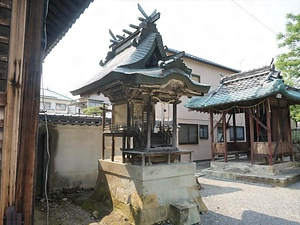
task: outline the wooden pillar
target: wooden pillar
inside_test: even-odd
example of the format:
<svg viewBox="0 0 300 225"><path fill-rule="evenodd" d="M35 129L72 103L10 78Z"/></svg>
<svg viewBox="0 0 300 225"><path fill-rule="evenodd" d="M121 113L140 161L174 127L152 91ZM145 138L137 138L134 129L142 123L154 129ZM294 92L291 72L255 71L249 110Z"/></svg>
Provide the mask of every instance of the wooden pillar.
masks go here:
<svg viewBox="0 0 300 225"><path fill-rule="evenodd" d="M172 141L172 146L173 148L177 148L177 104L175 101L173 104L173 126Z"/></svg>
<svg viewBox="0 0 300 225"><path fill-rule="evenodd" d="M237 140L237 136L236 123L236 118L235 109L233 109L233 114L232 112L233 120L233 127L234 143L234 149L235 151L239 150L237 148L237 143L236 145ZM240 157L238 155L240 154L236 154L236 158Z"/></svg>
<svg viewBox="0 0 300 225"><path fill-rule="evenodd" d="M280 150L281 155L280 159L282 163L283 161L283 155L282 142L284 139L284 126L283 128L284 123L287 119L288 118L284 118L282 114L282 110L280 106L280 99L277 99L278 105L278 109L277 107L278 112L278 116L277 120L278 126L278 138L277 142L279 142L277 149L274 150L277 151L273 154L277 154ZM275 159L276 161L276 157L275 155Z"/></svg>
<svg viewBox="0 0 300 225"><path fill-rule="evenodd" d="M38 124L38 116L40 93L41 72L43 55L42 41L42 37L44 18L44 1L32 0L13 0L10 34L10 42L7 83L7 105L5 111L4 134L4 140L2 153L0 203L0 225L3 225L4 212L8 206L15 205L15 211L21 213L25 225L29 225L33 224L33 208L34 186L36 141Z"/></svg>
<svg viewBox="0 0 300 225"><path fill-rule="evenodd" d="M224 161L227 162L228 160L228 151L227 138L227 134L226 130L227 132L226 125L226 114L225 110L222 114L223 130L224 147Z"/></svg>
<svg viewBox="0 0 300 225"><path fill-rule="evenodd" d="M102 158L104 161L105 157L105 136L106 135L102 134Z"/></svg>
<svg viewBox="0 0 300 225"><path fill-rule="evenodd" d="M106 113L105 104L103 104L102 119L102 157L103 161L105 158L105 138L104 133L106 122Z"/></svg>
<svg viewBox="0 0 300 225"><path fill-rule="evenodd" d="M266 110L267 116L266 114L267 118L266 117L267 121L268 135L268 147L269 161L269 165L273 165L273 159L272 142L272 138L271 121L271 108L269 100L268 101L268 109Z"/></svg>
<svg viewBox="0 0 300 225"><path fill-rule="evenodd" d="M127 100L127 129L130 133L131 128L132 130L134 126L133 123L133 105L131 101L132 100ZM125 149L126 147L129 150L130 150L131 138L130 136L125 137L127 136L125 135L124 140L126 137L126 139L127 144L125 148L125 143L124 146L124 151Z"/></svg>
<svg viewBox="0 0 300 225"><path fill-rule="evenodd" d="M151 129L150 118L151 114L150 116L151 112L151 99L152 99L150 95L149 96L147 102L147 142L146 149L149 150L150 150L151 140Z"/></svg>
<svg viewBox="0 0 300 225"><path fill-rule="evenodd" d="M250 159L251 157L251 161L253 164L252 159L251 147L250 134L250 130L249 117L250 117L248 113L249 112L244 112L245 118L245 122L244 120L245 124L246 136L246 141L247 149L251 148L250 149L250 153L251 154L247 153L247 158Z"/></svg>
<svg viewBox="0 0 300 225"><path fill-rule="evenodd" d="M213 111L210 107L209 111L210 115L210 130L211 146L211 160L214 160L214 132L213 117Z"/></svg>
<svg viewBox="0 0 300 225"><path fill-rule="evenodd" d="M112 148L111 157L111 161L114 161L115 153L115 136L116 135L112 134Z"/></svg>
<svg viewBox="0 0 300 225"><path fill-rule="evenodd" d="M290 161L293 161L293 147L292 132L290 117L290 106L288 103L287 108L287 119L288 117L287 126L288 131L287 134L287 138L289 143L290 157Z"/></svg>
<svg viewBox="0 0 300 225"><path fill-rule="evenodd" d="M251 154L251 163L254 164L254 125L252 116L250 115L251 111L249 109L247 112L247 116L249 119L249 128L250 138Z"/></svg>

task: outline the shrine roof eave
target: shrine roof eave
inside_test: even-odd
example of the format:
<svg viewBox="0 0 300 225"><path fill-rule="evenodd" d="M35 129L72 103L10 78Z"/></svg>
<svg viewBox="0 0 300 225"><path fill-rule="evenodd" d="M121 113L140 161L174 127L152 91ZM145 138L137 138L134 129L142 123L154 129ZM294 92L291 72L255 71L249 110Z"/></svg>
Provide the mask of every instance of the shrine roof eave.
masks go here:
<svg viewBox="0 0 300 225"><path fill-rule="evenodd" d="M182 71L178 69L174 70L174 69L164 71L160 68L142 69L137 70L135 69L122 68L118 68L107 75L98 80L71 92L74 95L82 95L80 96L89 95L95 93L101 93L107 86L112 84L116 82L121 82L125 85L133 86L146 85L150 86L161 85L165 84L172 79L180 81L185 84L185 88L190 90L194 93L199 93L199 95L203 95L209 91L210 87L209 85L199 83L192 80Z"/></svg>
<svg viewBox="0 0 300 225"><path fill-rule="evenodd" d="M274 97L275 99L277 94L281 94L284 99L291 105L300 104L300 90L284 85L283 80L278 79L271 82L267 85L263 87L255 87L235 93L236 92L221 96L214 96L215 91L213 91L202 97L196 96L190 99L190 101L184 106L191 110L203 112L209 112L210 109L214 109L218 111L229 110L234 107L241 108L245 108L250 107L260 102L269 97Z"/></svg>

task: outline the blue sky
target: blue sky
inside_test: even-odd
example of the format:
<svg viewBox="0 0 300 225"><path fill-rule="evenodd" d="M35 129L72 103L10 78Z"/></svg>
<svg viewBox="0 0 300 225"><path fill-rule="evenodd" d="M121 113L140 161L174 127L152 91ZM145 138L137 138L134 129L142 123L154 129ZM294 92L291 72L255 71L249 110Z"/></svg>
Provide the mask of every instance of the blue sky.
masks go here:
<svg viewBox="0 0 300 225"><path fill-rule="evenodd" d="M162 36L164 45L197 56L237 69L247 70L263 66L270 63L272 58L284 50L277 49L276 33L284 32L287 13L300 14L300 0L196 0L192 1L186 0L159 0L142 0L138 1L132 0L95 0L73 26L65 36L45 59L43 70L43 86L65 95L71 96L69 92L89 80L96 72L100 70L99 61L105 58L108 50L110 36L107 30L111 29L116 34L122 34L124 28L130 30L129 24L139 24L137 17L143 16L138 10L137 3L141 5L147 14L151 14L156 9L161 13L161 17L157 22L157 27Z"/></svg>

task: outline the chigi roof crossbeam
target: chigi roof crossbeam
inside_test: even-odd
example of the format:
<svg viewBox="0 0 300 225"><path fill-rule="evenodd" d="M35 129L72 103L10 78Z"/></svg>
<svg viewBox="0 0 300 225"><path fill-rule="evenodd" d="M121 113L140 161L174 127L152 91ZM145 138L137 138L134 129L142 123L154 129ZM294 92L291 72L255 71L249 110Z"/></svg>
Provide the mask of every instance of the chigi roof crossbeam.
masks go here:
<svg viewBox="0 0 300 225"><path fill-rule="evenodd" d="M136 30L133 32L126 29L121 30L125 33L122 35L114 35L114 34L109 28L109 34L111 35L112 39L109 41L113 43L108 47L114 49L116 48L123 43L131 39L137 35L140 31L140 29L144 27L147 23L155 23L160 17L160 13L157 13L157 10L154 10L150 16L148 16L141 6L142 5L138 4L138 8L141 13L144 16L142 17L138 17L138 21L139 20L142 22L138 25L130 24L129 26Z"/></svg>

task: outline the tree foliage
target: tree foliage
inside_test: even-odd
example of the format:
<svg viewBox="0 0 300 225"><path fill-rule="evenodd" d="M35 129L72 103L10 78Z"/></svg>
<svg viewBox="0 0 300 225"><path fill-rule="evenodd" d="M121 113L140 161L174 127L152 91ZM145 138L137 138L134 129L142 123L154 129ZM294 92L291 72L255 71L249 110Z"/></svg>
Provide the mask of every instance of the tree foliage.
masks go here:
<svg viewBox="0 0 300 225"><path fill-rule="evenodd" d="M279 33L277 36L277 40L279 41L278 46L280 48L284 48L288 51L277 56L276 66L282 73L284 79L286 83L300 88L300 14L296 15L291 14L287 14L286 18L287 18L286 28L285 29L285 33ZM300 121L300 105L295 105L290 108L291 112L291 116L292 120L296 121Z"/></svg>
<svg viewBox="0 0 300 225"><path fill-rule="evenodd" d="M83 112L85 115L98 116L102 115L102 111L99 106L94 106L96 107L90 107L83 109Z"/></svg>
<svg viewBox="0 0 300 225"><path fill-rule="evenodd" d="M300 14L296 15L291 14L287 14L287 18L286 29L285 33L279 33L277 36L277 40L279 41L278 46L280 48L284 48L288 50L288 51L277 56L276 67L282 71L284 79L289 83L295 83L296 79L300 77Z"/></svg>

